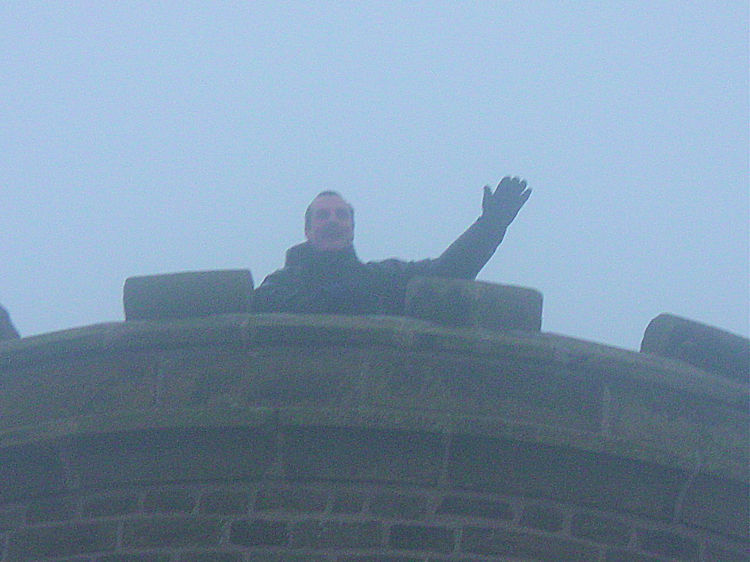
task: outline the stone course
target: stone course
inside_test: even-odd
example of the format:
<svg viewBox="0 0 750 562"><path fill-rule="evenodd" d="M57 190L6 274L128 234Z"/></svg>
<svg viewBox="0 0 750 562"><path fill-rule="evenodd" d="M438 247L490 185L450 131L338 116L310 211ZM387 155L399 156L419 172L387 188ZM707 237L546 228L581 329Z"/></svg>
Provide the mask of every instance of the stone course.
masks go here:
<svg viewBox="0 0 750 562"><path fill-rule="evenodd" d="M198 507L208 498L235 496L257 499L268 484L248 483L240 490L206 482L172 487L131 487L121 497L137 497L140 509L126 514L101 516L82 523L83 509L96 496L66 497L62 503L79 505L61 521L41 523L36 517L39 501L16 503L4 508L8 520L3 560L55 560L118 561L141 560L189 561L212 560L256 560L266 555L282 560L308 556L325 560L498 560L502 559L557 560L743 560L743 543L683 527L673 528L631 516L588 510L569 504L543 504L523 497L502 497L485 494L459 494L420 488L396 488L392 486L324 484L286 486L299 499L312 499L307 508L272 513L255 500L244 511L219 517L201 515ZM369 499L387 497L421 498L426 505L444 505L447 498L464 500L460 505L512 505L510 517L487 519L483 513L441 518L435 507L409 517L399 513L376 517L363 505L359 511L341 515L332 510L337 497L354 491ZM144 508L146 497L197 497L197 504L188 513L155 515ZM316 502L324 497L324 508L319 511Z"/></svg>

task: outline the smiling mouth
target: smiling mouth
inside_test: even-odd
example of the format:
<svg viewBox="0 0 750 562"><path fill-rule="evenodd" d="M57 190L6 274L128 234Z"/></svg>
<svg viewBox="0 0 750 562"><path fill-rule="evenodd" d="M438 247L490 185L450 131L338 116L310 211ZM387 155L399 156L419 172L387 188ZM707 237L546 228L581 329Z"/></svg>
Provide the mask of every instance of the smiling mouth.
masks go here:
<svg viewBox="0 0 750 562"><path fill-rule="evenodd" d="M337 227L328 227L323 230L322 233L325 238L339 238L345 236L346 232L342 229Z"/></svg>

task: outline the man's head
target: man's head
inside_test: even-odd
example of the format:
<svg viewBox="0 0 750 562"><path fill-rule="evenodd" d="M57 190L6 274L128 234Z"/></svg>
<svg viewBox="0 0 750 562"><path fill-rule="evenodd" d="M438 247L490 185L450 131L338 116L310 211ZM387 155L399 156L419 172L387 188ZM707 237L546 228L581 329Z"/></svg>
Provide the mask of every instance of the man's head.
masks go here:
<svg viewBox="0 0 750 562"><path fill-rule="evenodd" d="M305 235L310 244L317 249L327 251L342 250L352 245L354 234L354 211L352 206L342 198L340 194L334 191L323 191L315 197L308 207L305 214Z"/></svg>

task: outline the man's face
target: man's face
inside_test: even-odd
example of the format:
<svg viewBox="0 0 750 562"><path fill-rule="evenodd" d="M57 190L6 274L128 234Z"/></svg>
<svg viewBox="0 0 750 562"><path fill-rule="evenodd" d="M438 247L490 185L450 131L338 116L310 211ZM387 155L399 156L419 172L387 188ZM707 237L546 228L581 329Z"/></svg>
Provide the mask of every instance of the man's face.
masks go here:
<svg viewBox="0 0 750 562"><path fill-rule="evenodd" d="M307 240L317 249L326 251L339 250L349 247L353 243L354 231L352 212L348 203L340 197L335 195L324 195L316 198L310 205L310 220L305 229Z"/></svg>

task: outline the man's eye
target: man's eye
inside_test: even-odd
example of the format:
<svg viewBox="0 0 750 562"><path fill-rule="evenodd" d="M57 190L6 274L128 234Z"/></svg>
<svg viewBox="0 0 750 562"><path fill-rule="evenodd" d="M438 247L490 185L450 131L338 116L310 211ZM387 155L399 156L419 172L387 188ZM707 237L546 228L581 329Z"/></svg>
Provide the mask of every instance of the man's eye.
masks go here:
<svg viewBox="0 0 750 562"><path fill-rule="evenodd" d="M329 215L330 214L328 210L319 210L316 214L317 218L323 220L328 219Z"/></svg>
<svg viewBox="0 0 750 562"><path fill-rule="evenodd" d="M338 219L346 219L350 216L348 210L344 209L337 209L336 211L336 215Z"/></svg>

